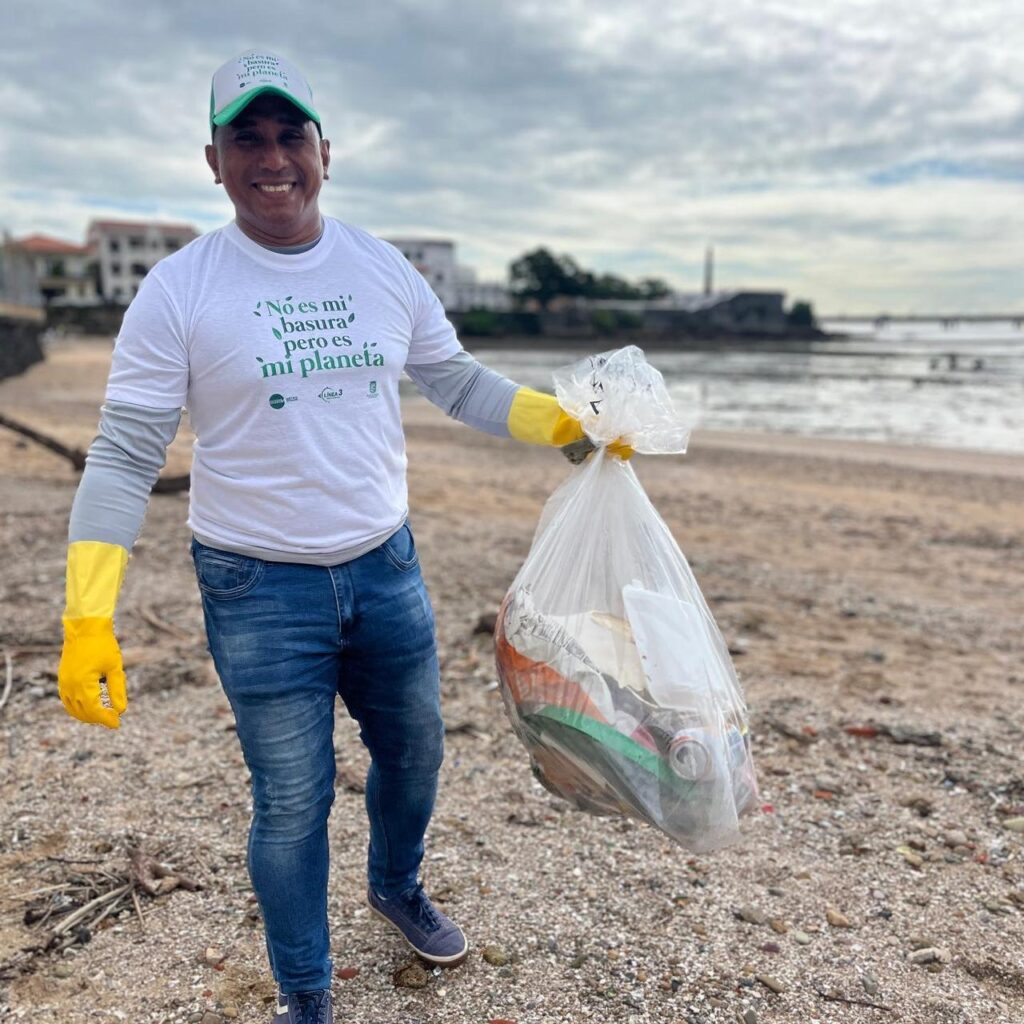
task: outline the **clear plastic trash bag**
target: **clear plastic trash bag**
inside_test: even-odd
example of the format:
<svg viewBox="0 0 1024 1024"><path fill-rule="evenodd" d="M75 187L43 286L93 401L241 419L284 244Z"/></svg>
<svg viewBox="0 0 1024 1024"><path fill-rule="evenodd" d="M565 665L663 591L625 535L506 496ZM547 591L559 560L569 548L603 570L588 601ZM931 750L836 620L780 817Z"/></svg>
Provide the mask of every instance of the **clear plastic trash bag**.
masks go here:
<svg viewBox="0 0 1024 1024"><path fill-rule="evenodd" d="M496 623L497 663L504 701L515 731L530 752L535 773L548 789L591 814L624 815L651 823L692 851L708 851L739 839L738 817L759 806L757 784L750 749L747 709L728 651L682 552L645 493L631 465L599 449L569 475L547 502L528 556L503 601ZM590 439L600 446L624 437L638 453L684 452L689 437L658 373L635 345L586 359L554 375L561 407L580 420Z"/></svg>

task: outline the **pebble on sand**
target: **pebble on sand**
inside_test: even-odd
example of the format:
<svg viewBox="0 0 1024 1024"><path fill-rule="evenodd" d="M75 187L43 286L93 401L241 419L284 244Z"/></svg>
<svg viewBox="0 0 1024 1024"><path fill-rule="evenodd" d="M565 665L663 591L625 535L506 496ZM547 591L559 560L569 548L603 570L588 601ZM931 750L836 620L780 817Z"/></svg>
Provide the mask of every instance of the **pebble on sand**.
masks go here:
<svg viewBox="0 0 1024 1024"><path fill-rule="evenodd" d="M941 947L929 947L912 952L909 957L911 963L918 965L926 965L934 963L949 963L951 959L951 955L949 951Z"/></svg>
<svg viewBox="0 0 1024 1024"><path fill-rule="evenodd" d="M782 994L787 991L787 987L781 982L772 976L764 974L756 974L756 980L774 993L778 994Z"/></svg>
<svg viewBox="0 0 1024 1024"><path fill-rule="evenodd" d="M754 925L764 925L768 919L766 913L755 907L747 905L741 908L734 913L741 920Z"/></svg>
<svg viewBox="0 0 1024 1024"><path fill-rule="evenodd" d="M429 976L424 968L418 963L408 963L397 969L393 976L393 981L396 987L419 989L425 988L429 980Z"/></svg>
<svg viewBox="0 0 1024 1024"><path fill-rule="evenodd" d="M507 952L498 946L488 945L483 948L482 953L482 957L488 964L498 967L502 967L508 964L511 959Z"/></svg>
<svg viewBox="0 0 1024 1024"><path fill-rule="evenodd" d="M852 927L850 920L843 913L832 907L826 908L826 917L828 922L832 927L839 928L848 928Z"/></svg>

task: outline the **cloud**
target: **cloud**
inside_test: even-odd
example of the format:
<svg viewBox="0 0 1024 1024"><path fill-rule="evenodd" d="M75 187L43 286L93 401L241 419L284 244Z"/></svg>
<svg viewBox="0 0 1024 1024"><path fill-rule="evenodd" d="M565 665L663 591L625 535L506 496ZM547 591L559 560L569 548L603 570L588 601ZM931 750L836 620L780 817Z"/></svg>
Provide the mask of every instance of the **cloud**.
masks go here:
<svg viewBox="0 0 1024 1024"><path fill-rule="evenodd" d="M0 92L0 223L17 232L47 230L79 238L91 216L146 211L211 227L231 217L203 162L210 73L221 61L253 45L277 48L307 71L333 147L332 179L322 197L325 211L384 234L419 232L456 238L462 259L494 278L524 249L543 243L602 270L662 275L679 286L697 287L704 244L716 244L720 283L784 288L826 309L927 308L958 302L966 309L1019 307L1024 169L1024 70L1018 58L1024 34L1010 0L979 0L959 9L931 0L900 5L878 0L734 0L723 4L541 0L505 5L432 0L345 4L280 2L264 17L241 5L186 2L160 9L115 1L61 3L8 13L0 55L11 70Z"/></svg>

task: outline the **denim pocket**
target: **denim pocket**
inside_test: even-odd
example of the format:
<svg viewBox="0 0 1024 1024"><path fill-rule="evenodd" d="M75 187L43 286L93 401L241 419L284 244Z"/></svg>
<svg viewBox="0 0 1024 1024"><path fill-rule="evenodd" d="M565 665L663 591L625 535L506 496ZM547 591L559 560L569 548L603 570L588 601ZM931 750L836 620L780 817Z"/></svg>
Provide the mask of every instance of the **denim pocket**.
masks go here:
<svg viewBox="0 0 1024 1024"><path fill-rule="evenodd" d="M191 548L200 591L209 597L223 600L241 597L255 587L263 576L265 564L262 560L227 551L207 547L195 542Z"/></svg>
<svg viewBox="0 0 1024 1024"><path fill-rule="evenodd" d="M382 545L382 549L388 561L399 571L409 571L417 565L418 557L410 527L406 524Z"/></svg>

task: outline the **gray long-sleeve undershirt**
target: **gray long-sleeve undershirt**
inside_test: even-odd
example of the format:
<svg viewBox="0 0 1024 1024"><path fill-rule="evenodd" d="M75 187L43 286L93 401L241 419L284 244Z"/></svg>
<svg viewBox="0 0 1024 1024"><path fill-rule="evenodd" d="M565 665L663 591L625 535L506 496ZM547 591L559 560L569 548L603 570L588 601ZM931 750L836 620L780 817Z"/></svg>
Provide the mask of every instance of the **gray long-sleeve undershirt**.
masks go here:
<svg viewBox="0 0 1024 1024"><path fill-rule="evenodd" d="M69 528L69 543L90 540L120 545L130 552L141 529L149 495L166 460L166 451L178 429L181 409L154 409L121 402L107 402L102 408L98 434L87 452L86 466L72 506ZM438 363L406 366L404 370L423 394L448 415L476 429L497 436L508 436L507 419L518 385L481 364L468 353L462 352ZM354 558L387 539L389 532L349 551L331 552L324 564L337 564ZM241 553L266 558L273 553L254 550ZM282 560L293 560L293 556L282 553Z"/></svg>

